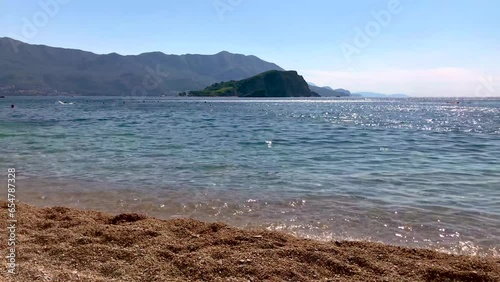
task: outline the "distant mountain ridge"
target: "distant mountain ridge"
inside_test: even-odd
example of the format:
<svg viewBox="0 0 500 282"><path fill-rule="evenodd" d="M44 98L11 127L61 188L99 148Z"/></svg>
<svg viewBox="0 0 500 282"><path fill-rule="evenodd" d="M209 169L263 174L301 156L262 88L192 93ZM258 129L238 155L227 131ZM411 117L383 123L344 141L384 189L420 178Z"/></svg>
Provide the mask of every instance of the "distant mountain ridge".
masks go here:
<svg viewBox="0 0 500 282"><path fill-rule="evenodd" d="M47 93L51 94L64 93L71 93L85 95L121 95L126 96L143 95L172 95L182 91L198 90L217 82L244 79L271 70L284 71L278 65L262 60L257 57L230 53L226 51L220 52L214 55L169 55L159 52L144 53L139 55L120 55L115 53L100 55L80 50L51 47L43 45L33 45L7 38L0 38L0 89L5 93L9 91L19 94L19 90L26 90L28 94Z"/></svg>
<svg viewBox="0 0 500 282"><path fill-rule="evenodd" d="M328 86L320 87L312 83L308 83L311 90L319 94L320 96L325 97L346 97L351 95L351 92L347 90L343 89L332 89L332 88Z"/></svg>

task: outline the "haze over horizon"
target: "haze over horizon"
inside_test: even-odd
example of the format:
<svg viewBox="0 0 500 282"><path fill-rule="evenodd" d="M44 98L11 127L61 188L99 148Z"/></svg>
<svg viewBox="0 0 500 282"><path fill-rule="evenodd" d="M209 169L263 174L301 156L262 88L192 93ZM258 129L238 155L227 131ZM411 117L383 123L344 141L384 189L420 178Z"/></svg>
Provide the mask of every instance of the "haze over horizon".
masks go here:
<svg viewBox="0 0 500 282"><path fill-rule="evenodd" d="M224 50L234 53L256 56L290 70L296 70L309 81L316 84L348 89L353 92L368 91L390 94L403 93L413 96L500 96L500 38L498 28L500 21L496 14L500 7L500 2L486 1L447 1L375 0L352 3L321 1L293 3L235 0L193 0L180 2L168 1L151 1L144 3L109 1L30 0L21 2L0 1L0 37L10 37L27 43L85 50L100 54L116 52L124 55L158 51L168 54L214 54Z"/></svg>

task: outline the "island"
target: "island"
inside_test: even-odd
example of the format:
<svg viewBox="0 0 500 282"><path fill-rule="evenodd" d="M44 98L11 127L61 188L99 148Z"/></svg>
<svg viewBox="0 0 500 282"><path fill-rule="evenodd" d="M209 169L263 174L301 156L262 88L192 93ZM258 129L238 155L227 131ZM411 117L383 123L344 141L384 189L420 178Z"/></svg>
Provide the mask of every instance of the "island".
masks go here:
<svg viewBox="0 0 500 282"><path fill-rule="evenodd" d="M225 82L216 83L211 85L200 91L191 91L188 93L179 93L180 96L198 96L221 97L227 97L231 96L242 97L320 97L320 95L315 92L311 91L306 81L295 71L283 71L271 70L246 79L237 81L233 80Z"/></svg>

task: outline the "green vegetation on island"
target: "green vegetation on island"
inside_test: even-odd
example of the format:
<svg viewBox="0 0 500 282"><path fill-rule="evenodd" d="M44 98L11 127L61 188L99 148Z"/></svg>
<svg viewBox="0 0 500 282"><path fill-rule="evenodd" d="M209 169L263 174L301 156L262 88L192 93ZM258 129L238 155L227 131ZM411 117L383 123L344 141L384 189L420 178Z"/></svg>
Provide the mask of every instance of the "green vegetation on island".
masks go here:
<svg viewBox="0 0 500 282"><path fill-rule="evenodd" d="M191 91L187 94L190 96L200 96L223 97L235 96L240 97L321 97L316 93L311 91L308 85L302 76L298 75L297 71L281 71L271 70L246 79L237 81L233 80L225 82L216 83L211 85L200 91ZM186 95L186 93L179 93L180 97Z"/></svg>

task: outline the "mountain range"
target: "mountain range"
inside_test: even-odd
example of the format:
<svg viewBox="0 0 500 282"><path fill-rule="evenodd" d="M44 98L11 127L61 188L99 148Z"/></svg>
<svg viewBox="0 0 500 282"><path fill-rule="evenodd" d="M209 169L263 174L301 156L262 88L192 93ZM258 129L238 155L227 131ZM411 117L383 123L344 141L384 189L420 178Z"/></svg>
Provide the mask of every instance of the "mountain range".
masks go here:
<svg viewBox="0 0 500 282"><path fill-rule="evenodd" d="M254 56L247 56L223 51L214 55L169 55L159 52L145 53L138 55L129 55L125 56L114 53L101 55L79 50L58 48L41 45L31 45L8 38L0 38L0 87L10 89L36 89L42 92L55 93L72 93L84 95L132 95L136 94L161 95L175 94L180 91L198 90L216 82L232 80L238 80L250 77L269 70L284 70L278 65L264 61Z"/></svg>
<svg viewBox="0 0 500 282"><path fill-rule="evenodd" d="M271 70L284 71L280 66L251 55L235 54L223 51L213 55L198 55L194 54L172 55L156 52L145 53L137 55L122 55L115 53L106 54L102 55L80 50L29 44L9 38L3 36L0 40L0 94L15 95L100 95L141 96L176 95L180 92L201 90L215 83L234 80L242 80ZM330 97L349 96L350 92L343 89L333 89L329 87L320 87L310 84L309 88L320 95Z"/></svg>

